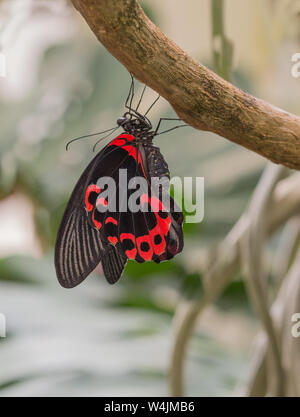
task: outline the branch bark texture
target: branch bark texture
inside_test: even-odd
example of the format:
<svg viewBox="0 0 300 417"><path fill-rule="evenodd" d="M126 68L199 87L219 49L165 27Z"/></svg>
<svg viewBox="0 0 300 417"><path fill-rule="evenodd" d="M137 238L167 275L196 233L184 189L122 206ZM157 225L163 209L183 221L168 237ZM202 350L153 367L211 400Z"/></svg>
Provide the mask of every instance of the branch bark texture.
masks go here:
<svg viewBox="0 0 300 417"><path fill-rule="evenodd" d="M242 91L223 79L188 55L162 32L145 14L136 0L72 0L75 7L83 16L94 33L102 44L139 80L158 92L168 101L180 118L190 125L197 129L214 132L267 158L272 161L300 171L300 117L286 112Z"/></svg>

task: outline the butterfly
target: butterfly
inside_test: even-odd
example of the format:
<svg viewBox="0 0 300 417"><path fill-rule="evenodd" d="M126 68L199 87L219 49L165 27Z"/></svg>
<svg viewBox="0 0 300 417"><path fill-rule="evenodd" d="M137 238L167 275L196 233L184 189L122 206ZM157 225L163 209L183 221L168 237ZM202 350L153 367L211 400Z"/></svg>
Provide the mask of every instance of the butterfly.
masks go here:
<svg viewBox="0 0 300 417"><path fill-rule="evenodd" d="M177 126L160 133L158 131L162 120L179 120L162 118L154 131L147 115L159 97L155 101L144 115L138 111L146 86L145 86L136 109L131 108L134 94L133 77L125 106L127 110L117 121L117 126L109 130L114 132L117 128L122 128L123 132L105 146L88 165L79 179L71 195L59 227L55 247L55 267L59 283L66 288L72 288L79 284L101 263L106 280L111 284L119 281L128 259L140 263L151 261L158 263L172 258L183 250L183 214L163 185L154 191L152 184L152 178L170 178L168 166L159 148L153 144L153 137L184 125ZM127 203L133 197L134 188L127 189L128 184L135 184L138 178L143 180L143 185L136 200L142 210L132 211ZM105 195L100 180L110 177L116 185L111 192ZM120 173L126 173L125 183L121 184ZM164 203L166 195L169 205Z"/></svg>

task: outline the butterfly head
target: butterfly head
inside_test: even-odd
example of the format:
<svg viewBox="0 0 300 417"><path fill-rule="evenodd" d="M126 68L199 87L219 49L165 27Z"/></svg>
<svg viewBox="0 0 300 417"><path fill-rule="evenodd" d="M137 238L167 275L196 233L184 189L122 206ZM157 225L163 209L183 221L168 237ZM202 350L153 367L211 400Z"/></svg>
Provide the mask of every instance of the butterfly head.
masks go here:
<svg viewBox="0 0 300 417"><path fill-rule="evenodd" d="M121 117L117 121L118 126L122 127L126 132L131 133L136 135L136 134L145 132L149 132L152 128L151 122L145 116L138 114L140 113L134 114L127 112Z"/></svg>

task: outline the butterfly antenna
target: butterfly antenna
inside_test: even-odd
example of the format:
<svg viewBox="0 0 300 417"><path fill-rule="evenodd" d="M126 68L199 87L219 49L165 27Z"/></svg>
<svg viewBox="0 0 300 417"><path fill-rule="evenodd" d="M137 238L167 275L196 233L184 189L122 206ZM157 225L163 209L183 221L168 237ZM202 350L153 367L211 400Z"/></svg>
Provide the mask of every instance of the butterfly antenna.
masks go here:
<svg viewBox="0 0 300 417"><path fill-rule="evenodd" d="M101 132L85 135L81 136L73 139L68 142L66 146L66 150L68 150L70 144L73 142L81 139L95 136L112 131L117 128L115 127L112 128Z"/></svg>
<svg viewBox="0 0 300 417"><path fill-rule="evenodd" d="M94 152L98 143L107 138L118 129L119 129L119 126L115 127L112 131L113 132L111 132L105 136L101 138L94 144L93 148L93 152Z"/></svg>
<svg viewBox="0 0 300 417"><path fill-rule="evenodd" d="M158 96L148 109L146 113L143 115L146 116L147 115L159 99L160 97L160 95L158 95Z"/></svg>
<svg viewBox="0 0 300 417"><path fill-rule="evenodd" d="M142 100L146 89L146 84L143 89L142 93L137 106L135 110L137 112Z"/></svg>

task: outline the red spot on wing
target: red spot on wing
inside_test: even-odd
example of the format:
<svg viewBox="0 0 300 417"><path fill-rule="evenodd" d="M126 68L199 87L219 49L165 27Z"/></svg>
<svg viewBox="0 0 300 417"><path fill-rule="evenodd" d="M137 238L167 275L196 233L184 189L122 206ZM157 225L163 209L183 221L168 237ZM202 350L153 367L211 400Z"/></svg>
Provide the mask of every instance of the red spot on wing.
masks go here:
<svg viewBox="0 0 300 417"><path fill-rule="evenodd" d="M150 205L155 214L157 221L158 225L162 232L165 236L168 234L170 228L171 222L171 218L169 214L166 210L163 204L156 196L152 196L151 199ZM164 217L161 217L163 213Z"/></svg>
<svg viewBox="0 0 300 417"><path fill-rule="evenodd" d="M122 147L125 148L123 149L128 148L127 150L128 150L130 156L132 156L136 161L137 157L137 152L135 147L131 146L132 147L128 146L126 147Z"/></svg>
<svg viewBox="0 0 300 417"><path fill-rule="evenodd" d="M121 134L116 138L112 141L110 142L108 146L112 146L112 145L120 147L128 152L129 156L132 156L138 163L141 166L144 177L147 178L147 176L144 168L143 163L140 152L138 150L137 152L137 147L132 144L131 144L127 142L131 142L135 140L135 138L133 135L125 134Z"/></svg>
<svg viewBox="0 0 300 417"><path fill-rule="evenodd" d="M93 205L89 203L89 197L91 193L91 192L95 192L99 194L101 190L96 184L92 184L88 186L86 190L85 199L86 210L90 212L93 208Z"/></svg>
<svg viewBox="0 0 300 417"><path fill-rule="evenodd" d="M108 146L112 146L112 145L120 147L128 152L129 155L131 156L142 166L143 172L145 176L146 177L141 157L140 152L138 152L138 157L137 155L137 151L136 146L133 145L127 142L131 142L135 140L135 138L133 135L125 134L121 134L116 138L112 141L110 142Z"/></svg>
<svg viewBox="0 0 300 417"><path fill-rule="evenodd" d="M135 260L137 253L136 245L135 242L135 238L133 234L129 233L122 233L120 236L120 241L122 242L126 239L131 240L134 246L133 249L129 250L126 250L125 253L129 260L130 259Z"/></svg>
<svg viewBox="0 0 300 417"><path fill-rule="evenodd" d="M137 253L137 249L135 248L131 250L126 250L125 253L129 260L130 259L135 260Z"/></svg>
<svg viewBox="0 0 300 417"><path fill-rule="evenodd" d="M165 238L162 234L159 225L156 225L152 230L151 229L149 233L152 245L154 252L157 255L162 255L166 248L166 243ZM156 240L159 235L161 242L159 243L155 243Z"/></svg>
<svg viewBox="0 0 300 417"><path fill-rule="evenodd" d="M136 152L135 155L135 159L141 167L144 177L147 179L147 177L144 167L143 162L142 160L140 151L138 151L138 159L136 156Z"/></svg>
<svg viewBox="0 0 300 417"><path fill-rule="evenodd" d="M118 238L113 236L108 236L108 238L107 238L109 242L113 244L114 245L118 242Z"/></svg>
<svg viewBox="0 0 300 417"><path fill-rule="evenodd" d="M102 227L102 223L96 220L94 216L95 212L96 211L93 211L92 218L92 220L95 226L98 230Z"/></svg>
<svg viewBox="0 0 300 417"><path fill-rule="evenodd" d="M130 144L129 145L121 146L122 148L123 149L127 151L130 157L131 155L136 161L137 159L137 154L136 147ZM139 157L139 163L140 161L140 155Z"/></svg>
<svg viewBox="0 0 300 417"><path fill-rule="evenodd" d="M136 239L138 250L139 255L145 260L152 260L154 254L158 256L162 256L166 250L166 237L169 233L171 222L171 218L169 214L165 209L164 205L157 197L153 196L150 198L147 193L143 193L140 198L142 206L148 203L151 207L155 215L157 224L153 229L149 230L149 234L143 236ZM148 243L149 246L147 250L143 250L141 246L143 242Z"/></svg>
<svg viewBox="0 0 300 417"><path fill-rule="evenodd" d="M163 211L167 212L163 204L156 196L152 196L151 199L151 204L150 202L153 211L156 212Z"/></svg>
<svg viewBox="0 0 300 417"><path fill-rule="evenodd" d="M122 134L120 135L111 141L108 145L109 146L113 146L111 145L117 146L121 146L119 147L125 148L124 144L125 145L128 142L130 142L134 140L135 138L134 136L127 134ZM132 144L130 147L131 150L132 146Z"/></svg>
<svg viewBox="0 0 300 417"><path fill-rule="evenodd" d="M98 197L97 201L96 202L96 206L101 205L106 207L108 204L108 202L102 197Z"/></svg>
<svg viewBox="0 0 300 417"><path fill-rule="evenodd" d="M115 146L123 146L126 142L126 140L122 138L118 139L117 137L116 139L114 139L112 143L108 146L114 145Z"/></svg>
<svg viewBox="0 0 300 417"><path fill-rule="evenodd" d="M112 223L116 225L118 224L118 221L112 217L107 217L105 221L105 224L110 223Z"/></svg>
<svg viewBox="0 0 300 417"><path fill-rule="evenodd" d="M145 236L138 237L136 240L138 248L139 254L144 260L148 261L152 260L153 252L153 250L151 240L149 235L143 235ZM143 247L143 244L146 244L147 248L148 249L144 249Z"/></svg>
<svg viewBox="0 0 300 417"><path fill-rule="evenodd" d="M170 227L171 223L171 219L169 215L168 214L167 218L161 218L158 213L155 213L155 214L157 221L158 224L161 230L165 236L168 234Z"/></svg>
<svg viewBox="0 0 300 417"><path fill-rule="evenodd" d="M145 203L149 203L150 205L150 200L148 194L144 193L143 193L140 198L141 204L144 205Z"/></svg>

